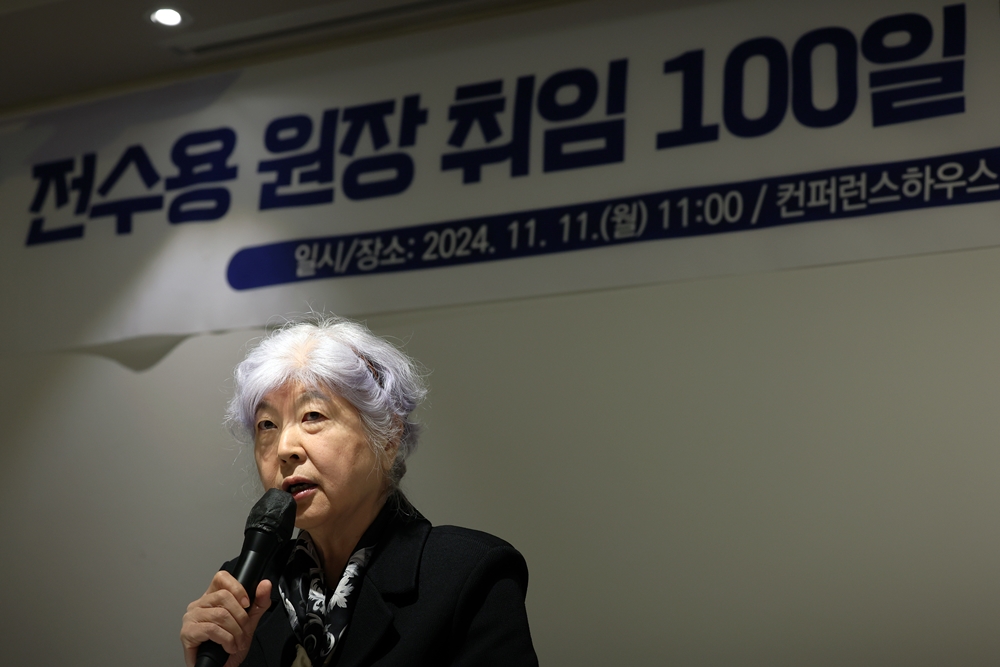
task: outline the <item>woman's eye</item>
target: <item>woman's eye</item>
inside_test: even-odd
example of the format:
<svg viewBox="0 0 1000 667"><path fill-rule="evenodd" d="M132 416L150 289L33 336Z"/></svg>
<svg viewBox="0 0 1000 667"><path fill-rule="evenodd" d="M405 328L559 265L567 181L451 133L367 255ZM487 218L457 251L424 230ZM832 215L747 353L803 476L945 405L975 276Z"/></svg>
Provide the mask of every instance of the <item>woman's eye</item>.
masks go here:
<svg viewBox="0 0 1000 667"><path fill-rule="evenodd" d="M323 418L322 414L316 411L311 411L306 413L303 417L304 421L315 421Z"/></svg>
<svg viewBox="0 0 1000 667"><path fill-rule="evenodd" d="M257 430L259 431L268 430L272 429L276 427L272 421L268 420L261 420L257 425Z"/></svg>

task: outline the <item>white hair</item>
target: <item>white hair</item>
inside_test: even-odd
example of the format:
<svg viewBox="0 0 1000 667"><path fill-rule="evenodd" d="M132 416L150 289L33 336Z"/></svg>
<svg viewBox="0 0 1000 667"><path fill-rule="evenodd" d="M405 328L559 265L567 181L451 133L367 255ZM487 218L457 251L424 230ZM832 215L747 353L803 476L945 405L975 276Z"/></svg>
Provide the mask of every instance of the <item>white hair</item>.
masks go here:
<svg viewBox="0 0 1000 667"><path fill-rule="evenodd" d="M291 321L262 338L235 370L235 393L228 406L226 421L237 440L246 447L253 447L255 414L264 396L290 382L301 382L305 387L326 389L345 399L357 409L370 444L377 457L384 458L387 444L397 443L395 458L390 467L389 478L392 488L396 489L406 470L405 460L416 448L420 427L410 416L426 394L426 387L417 363L389 342L373 334L362 324L335 316L315 315L308 318Z"/></svg>

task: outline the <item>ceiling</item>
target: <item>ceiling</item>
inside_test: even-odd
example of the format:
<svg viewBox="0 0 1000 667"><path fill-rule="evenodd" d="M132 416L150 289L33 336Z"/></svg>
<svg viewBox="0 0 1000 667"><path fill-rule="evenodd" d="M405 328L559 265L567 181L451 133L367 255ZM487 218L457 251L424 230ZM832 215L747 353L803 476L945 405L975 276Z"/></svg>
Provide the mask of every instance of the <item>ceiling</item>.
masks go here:
<svg viewBox="0 0 1000 667"><path fill-rule="evenodd" d="M140 0L0 0L0 76L0 117L144 85L242 65L288 53L294 53L483 17L527 10L572 0L242 0L233 3L220 0ZM187 20L175 28L155 24L148 19L154 9L164 6L178 9Z"/></svg>

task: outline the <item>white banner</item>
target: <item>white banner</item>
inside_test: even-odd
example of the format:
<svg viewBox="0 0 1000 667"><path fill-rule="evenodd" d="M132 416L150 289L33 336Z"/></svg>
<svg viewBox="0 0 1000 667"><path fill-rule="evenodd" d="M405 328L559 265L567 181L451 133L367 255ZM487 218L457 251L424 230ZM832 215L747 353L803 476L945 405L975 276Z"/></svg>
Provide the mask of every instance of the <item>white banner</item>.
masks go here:
<svg viewBox="0 0 1000 667"><path fill-rule="evenodd" d="M8 312L22 315L4 334L9 349L72 347L158 334L181 334L262 325L274 315L313 307L358 314L1000 244L1000 127L997 123L1000 21L995 2L907 2L769 3L719 4L384 62L363 62L368 46L308 56L0 123L0 284ZM403 54L407 37L392 43Z"/></svg>

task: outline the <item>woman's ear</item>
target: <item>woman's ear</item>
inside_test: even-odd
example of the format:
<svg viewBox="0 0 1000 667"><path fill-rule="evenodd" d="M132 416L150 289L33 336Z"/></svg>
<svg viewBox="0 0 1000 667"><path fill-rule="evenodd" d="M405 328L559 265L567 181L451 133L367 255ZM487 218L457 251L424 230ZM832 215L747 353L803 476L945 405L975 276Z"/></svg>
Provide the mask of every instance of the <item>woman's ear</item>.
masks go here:
<svg viewBox="0 0 1000 667"><path fill-rule="evenodd" d="M384 473L388 474L394 464L399 447L399 437L398 433L394 433L381 447L380 457L380 462Z"/></svg>
<svg viewBox="0 0 1000 667"><path fill-rule="evenodd" d="M383 447L384 452L382 465L385 473L387 474L395 462L399 447L399 443L398 438L394 438L386 443Z"/></svg>
<svg viewBox="0 0 1000 667"><path fill-rule="evenodd" d="M402 421L397 415L394 419L394 431L393 435L383 446L383 453L382 462L383 472L388 476L396 460L403 431L403 426Z"/></svg>

